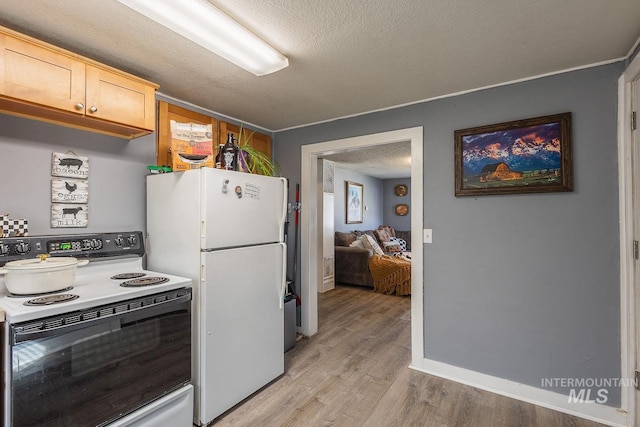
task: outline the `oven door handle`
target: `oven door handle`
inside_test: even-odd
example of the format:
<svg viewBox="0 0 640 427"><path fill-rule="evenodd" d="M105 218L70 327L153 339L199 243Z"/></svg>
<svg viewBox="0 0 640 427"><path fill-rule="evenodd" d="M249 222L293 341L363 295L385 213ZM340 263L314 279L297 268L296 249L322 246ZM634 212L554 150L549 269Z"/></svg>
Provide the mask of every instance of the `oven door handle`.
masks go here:
<svg viewBox="0 0 640 427"><path fill-rule="evenodd" d="M191 311L191 293L177 298L155 303L153 305L132 309L128 311L99 317L93 319L76 322L71 324L52 327L44 330L40 329L30 329L20 330L21 326L11 326L11 335L12 341L11 345L15 345L26 341L30 341L71 332L99 325L103 323L120 322L121 327L142 320L161 316L175 312Z"/></svg>
<svg viewBox="0 0 640 427"><path fill-rule="evenodd" d="M180 305L174 304L170 305L166 303L177 302L174 300L172 301L167 301L163 304L156 305L142 309L124 313L120 317L120 323L123 327L136 322L147 319L160 317L167 314L181 312L190 312L191 306L190 301L183 301Z"/></svg>

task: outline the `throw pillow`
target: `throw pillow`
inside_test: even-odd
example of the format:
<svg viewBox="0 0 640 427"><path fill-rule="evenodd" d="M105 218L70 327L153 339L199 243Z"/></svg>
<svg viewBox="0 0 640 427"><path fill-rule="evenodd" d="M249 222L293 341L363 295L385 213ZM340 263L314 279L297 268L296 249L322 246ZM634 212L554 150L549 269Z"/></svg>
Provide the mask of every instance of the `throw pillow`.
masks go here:
<svg viewBox="0 0 640 427"><path fill-rule="evenodd" d="M393 242L401 247L402 251L407 251L407 244L405 240L400 238L395 237L391 237L391 242Z"/></svg>
<svg viewBox="0 0 640 427"><path fill-rule="evenodd" d="M372 236L366 234L360 237L365 248L371 250L374 254L383 255L384 255L384 252L380 246Z"/></svg>
<svg viewBox="0 0 640 427"><path fill-rule="evenodd" d="M356 239L348 246L351 247L356 247L365 249L364 248L363 242L360 239Z"/></svg>
<svg viewBox="0 0 640 427"><path fill-rule="evenodd" d="M377 228L384 230L388 233L390 237L396 237L395 229L394 228L390 226L381 225Z"/></svg>
<svg viewBox="0 0 640 427"><path fill-rule="evenodd" d="M379 244L382 243L378 241L378 239L377 234L373 231L375 230L367 230L362 233L371 237Z"/></svg>
<svg viewBox="0 0 640 427"><path fill-rule="evenodd" d="M337 246L347 246L347 247L357 238L352 234L354 233L348 233L335 231L335 243L333 243Z"/></svg>
<svg viewBox="0 0 640 427"><path fill-rule="evenodd" d="M391 242L383 242L384 253L385 252L402 252L402 248L398 243L389 241Z"/></svg>
<svg viewBox="0 0 640 427"><path fill-rule="evenodd" d="M390 241L391 237L387 230L383 229L379 229L374 231L379 241L383 243L388 242Z"/></svg>
<svg viewBox="0 0 640 427"><path fill-rule="evenodd" d="M406 250L409 251L411 250L411 243L410 245L411 239L411 231L396 231L396 237L405 241L407 247Z"/></svg>

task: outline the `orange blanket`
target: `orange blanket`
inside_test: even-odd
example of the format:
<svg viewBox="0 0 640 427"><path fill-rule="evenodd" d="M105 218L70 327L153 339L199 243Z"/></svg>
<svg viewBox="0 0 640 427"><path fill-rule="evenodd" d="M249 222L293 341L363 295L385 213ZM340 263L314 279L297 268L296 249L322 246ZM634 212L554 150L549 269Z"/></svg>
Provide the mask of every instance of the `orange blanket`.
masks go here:
<svg viewBox="0 0 640 427"><path fill-rule="evenodd" d="M407 295L411 295L411 262L400 258L383 255L383 256L374 254L369 261L369 267L373 278L374 286L374 291L387 294Z"/></svg>

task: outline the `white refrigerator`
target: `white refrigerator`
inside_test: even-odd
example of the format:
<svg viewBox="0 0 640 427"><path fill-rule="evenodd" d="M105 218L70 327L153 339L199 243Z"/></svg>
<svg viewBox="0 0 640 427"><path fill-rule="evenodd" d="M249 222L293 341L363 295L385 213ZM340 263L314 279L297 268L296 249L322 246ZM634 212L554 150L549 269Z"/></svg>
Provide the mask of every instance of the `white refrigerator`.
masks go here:
<svg viewBox="0 0 640 427"><path fill-rule="evenodd" d="M286 283L286 247L283 240L287 208L286 179L208 168L147 176L147 261L149 269L188 277L193 280L193 327L192 382L194 386L194 423L204 425L284 373L284 295Z"/></svg>

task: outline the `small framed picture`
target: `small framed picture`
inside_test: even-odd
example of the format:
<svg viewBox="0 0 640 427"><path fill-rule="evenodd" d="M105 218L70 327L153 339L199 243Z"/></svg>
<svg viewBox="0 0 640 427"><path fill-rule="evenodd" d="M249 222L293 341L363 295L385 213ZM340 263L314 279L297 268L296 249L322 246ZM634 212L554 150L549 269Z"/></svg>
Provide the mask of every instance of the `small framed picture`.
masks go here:
<svg viewBox="0 0 640 427"><path fill-rule="evenodd" d="M355 182L346 181L346 224L359 223L363 223L363 185Z"/></svg>

